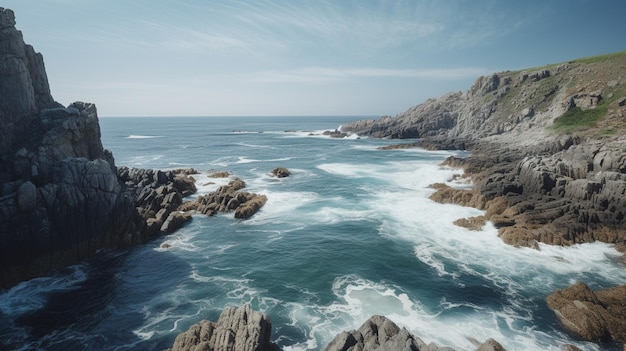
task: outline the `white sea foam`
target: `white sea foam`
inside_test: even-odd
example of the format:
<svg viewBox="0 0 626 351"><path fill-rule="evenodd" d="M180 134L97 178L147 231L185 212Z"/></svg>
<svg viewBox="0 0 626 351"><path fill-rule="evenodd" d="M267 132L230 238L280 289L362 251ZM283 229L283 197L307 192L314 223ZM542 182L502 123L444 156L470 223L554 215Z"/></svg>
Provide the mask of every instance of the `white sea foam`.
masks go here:
<svg viewBox="0 0 626 351"><path fill-rule="evenodd" d="M237 143L236 144L238 145L251 148L258 149L276 149L276 147L268 145L254 144L252 144L241 142Z"/></svg>
<svg viewBox="0 0 626 351"><path fill-rule="evenodd" d="M155 135L130 135L125 138L130 139L144 139L161 138L165 136Z"/></svg>
<svg viewBox="0 0 626 351"><path fill-rule="evenodd" d="M444 182L457 187L469 187L468 182L449 182L458 170L436 166L433 161L394 162L377 165L327 163L318 166L322 171L352 179L365 178L377 179L387 185L369 186L371 197L364 202L372 217L380 221L380 234L391 239L405 241L414 244L416 258L442 276L457 280L464 274L488 281L508 296L506 305L499 309L483 308L470 304L440 304L440 309L471 308L475 313L451 317L438 317L439 312L426 312L415 297L410 298L405 294L362 280L354 279L348 284L340 283L334 289L345 303L328 306L328 310L340 315L360 316L362 320L372 314L382 314L425 337L426 341L435 341L443 345L470 349L474 347L467 338L471 336L482 341L493 336L508 348L532 350L549 349L557 350L559 342L569 342L566 336L552 335L548 337L532 328L532 314L527 296L546 295L555 290L566 286L588 275L601 276L603 280L619 284L626 280L626 272L609 258L619 255L610 245L598 243L566 247L540 246L540 250L510 247L497 237L497 231L490 223L480 232L474 232L453 225L454 219L480 215L484 213L472 208L434 203L426 198L435 190L426 187L431 183ZM450 323L456 325L453 332L449 327ZM359 327L352 324L349 329Z"/></svg>

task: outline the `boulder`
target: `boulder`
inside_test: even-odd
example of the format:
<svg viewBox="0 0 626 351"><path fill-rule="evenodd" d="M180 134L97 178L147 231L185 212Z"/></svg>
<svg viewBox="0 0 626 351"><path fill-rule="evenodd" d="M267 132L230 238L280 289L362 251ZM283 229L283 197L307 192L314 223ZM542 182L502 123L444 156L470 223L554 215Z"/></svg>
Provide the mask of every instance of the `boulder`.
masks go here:
<svg viewBox="0 0 626 351"><path fill-rule="evenodd" d="M238 206L235 211L235 218L240 219L248 219L258 212L265 204L267 201L267 197L264 195L251 194L247 193L246 196L246 201Z"/></svg>
<svg viewBox="0 0 626 351"><path fill-rule="evenodd" d="M205 320L193 325L186 331L177 336L170 351L228 350L239 351L267 351L280 349L271 340L271 321L265 314L252 310L249 304L237 308L228 306L221 314L217 322L213 322Z"/></svg>
<svg viewBox="0 0 626 351"><path fill-rule="evenodd" d="M604 342L613 340L622 343L626 343L626 285L600 290L596 292L592 291L586 284L580 282L572 286L555 292L547 297L548 306L554 311L565 329L582 338L594 342Z"/></svg>
<svg viewBox="0 0 626 351"><path fill-rule="evenodd" d="M191 213L187 212L177 211L169 214L168 218L165 220L160 229L161 232L168 234L172 233L179 229L187 223L192 220Z"/></svg>

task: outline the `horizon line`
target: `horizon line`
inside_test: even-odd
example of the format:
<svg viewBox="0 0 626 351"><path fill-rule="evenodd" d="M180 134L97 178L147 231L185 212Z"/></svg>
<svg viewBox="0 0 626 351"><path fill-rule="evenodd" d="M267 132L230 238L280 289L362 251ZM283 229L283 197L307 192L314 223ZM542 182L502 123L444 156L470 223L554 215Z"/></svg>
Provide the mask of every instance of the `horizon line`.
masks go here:
<svg viewBox="0 0 626 351"><path fill-rule="evenodd" d="M300 118L305 117L358 117L368 118L375 117L383 117L389 115L372 114L374 115L356 114L339 114L301 115L282 114L284 115L177 115L179 116L173 115L106 115L98 116L98 118L253 118L276 117Z"/></svg>

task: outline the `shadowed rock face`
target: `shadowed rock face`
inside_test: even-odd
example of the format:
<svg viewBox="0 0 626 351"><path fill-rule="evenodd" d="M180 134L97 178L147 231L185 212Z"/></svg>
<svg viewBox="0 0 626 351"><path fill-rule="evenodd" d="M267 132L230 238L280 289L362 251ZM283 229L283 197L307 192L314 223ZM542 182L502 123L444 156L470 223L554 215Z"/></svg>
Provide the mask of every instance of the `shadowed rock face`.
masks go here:
<svg viewBox="0 0 626 351"><path fill-rule="evenodd" d="M15 19L12 10L0 9L0 157L0 261L3 268L0 275L0 286L7 287L19 281L43 274L89 256L100 248L122 246L132 241L126 234L135 228L134 202L117 179L113 157L101 144L97 111L93 104L77 102L65 108L54 101L50 93L42 56L23 41L21 32L15 29Z"/></svg>
<svg viewBox="0 0 626 351"><path fill-rule="evenodd" d="M66 108L55 102L50 93L42 56L23 42L21 32L15 29L15 17L11 10L0 8L0 243L0 287L9 287L17 282L50 272L89 257L99 249L122 247L141 242L153 235L160 233L160 223L154 219L158 214L166 218L170 210L180 204L183 192L196 191L193 182L171 175L156 182L145 182L140 186L151 188L156 185L166 187L160 191L168 196L157 204L150 204L155 213L140 213L136 207L144 208L148 206L145 202L138 201L135 186L119 181L112 154L103 148L96 108L94 104L75 102Z"/></svg>

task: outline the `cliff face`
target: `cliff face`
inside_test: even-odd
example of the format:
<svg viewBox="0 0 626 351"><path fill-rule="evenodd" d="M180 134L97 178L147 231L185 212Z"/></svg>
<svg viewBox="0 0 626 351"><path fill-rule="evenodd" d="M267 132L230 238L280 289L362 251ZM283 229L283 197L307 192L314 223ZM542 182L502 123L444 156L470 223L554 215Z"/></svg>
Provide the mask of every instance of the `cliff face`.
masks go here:
<svg viewBox="0 0 626 351"><path fill-rule="evenodd" d="M42 56L23 41L21 32L16 30L13 11L0 8L0 130L0 243L0 264L2 268L0 276L0 286L6 287L22 280L48 272L87 257L100 248L122 245L133 240L129 235L135 227L134 200L125 193L117 177L112 156L101 144L97 113L94 104L75 103L66 108L55 102L51 96Z"/></svg>
<svg viewBox="0 0 626 351"><path fill-rule="evenodd" d="M0 288L9 287L18 282L53 271L84 259L101 249L113 249L140 243L155 236L173 231L191 218L191 214L176 211L183 203L183 197L196 191L191 169L169 171L116 168L112 154L103 148L96 108L92 103L75 102L66 108L54 101L50 93L42 56L23 41L21 33L15 29L15 17L11 10L0 8L0 266ZM206 199L205 205L215 207L211 201L218 200L228 204L228 208L215 210L234 210L237 218L245 219L254 214L265 202L265 196L224 189L224 193Z"/></svg>

